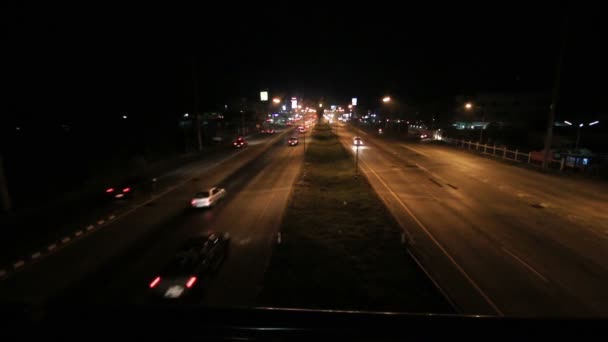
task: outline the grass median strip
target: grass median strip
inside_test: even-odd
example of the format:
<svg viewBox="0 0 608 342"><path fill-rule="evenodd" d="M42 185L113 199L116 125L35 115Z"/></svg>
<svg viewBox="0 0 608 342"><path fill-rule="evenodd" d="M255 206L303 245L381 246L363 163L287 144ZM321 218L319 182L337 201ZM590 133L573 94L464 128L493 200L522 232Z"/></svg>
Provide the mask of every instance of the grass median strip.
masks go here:
<svg viewBox="0 0 608 342"><path fill-rule="evenodd" d="M266 274L265 284L261 294L262 304L267 306L353 310L383 310L413 312L451 313L452 309L410 257L401 241L401 230L365 179L356 176L352 160L327 125L321 124L316 126L306 152L304 169L296 184L281 228L282 243L276 246Z"/></svg>

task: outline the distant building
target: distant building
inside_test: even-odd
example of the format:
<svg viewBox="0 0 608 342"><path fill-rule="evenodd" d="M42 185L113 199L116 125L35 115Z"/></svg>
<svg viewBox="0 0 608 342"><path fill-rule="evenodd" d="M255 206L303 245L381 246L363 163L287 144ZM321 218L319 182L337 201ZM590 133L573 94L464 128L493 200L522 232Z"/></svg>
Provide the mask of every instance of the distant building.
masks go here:
<svg viewBox="0 0 608 342"><path fill-rule="evenodd" d="M470 126L474 121L476 126L485 123L495 123L501 125L524 125L546 120L550 108L551 98L549 93L543 92L522 92L520 93L479 93L472 96L461 95L456 97L453 112L453 121L464 123L462 126ZM467 103L471 105L467 109Z"/></svg>

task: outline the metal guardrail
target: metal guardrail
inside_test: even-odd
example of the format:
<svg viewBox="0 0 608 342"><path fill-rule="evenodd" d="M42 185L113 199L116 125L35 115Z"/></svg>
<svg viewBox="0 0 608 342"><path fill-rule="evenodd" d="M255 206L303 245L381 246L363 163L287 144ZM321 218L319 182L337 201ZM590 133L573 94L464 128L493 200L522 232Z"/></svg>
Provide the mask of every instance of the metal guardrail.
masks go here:
<svg viewBox="0 0 608 342"><path fill-rule="evenodd" d="M456 147L460 147L464 149L471 150L487 155L491 155L500 159L529 164L533 166L541 167L541 163L533 158L533 152L522 152L517 149L513 150L508 149L506 146L501 146L481 144L479 142L467 141L463 139L454 139L443 136L442 141L455 145ZM558 168L562 172L566 167L566 158L564 157L560 159L551 159L549 166L551 167Z"/></svg>

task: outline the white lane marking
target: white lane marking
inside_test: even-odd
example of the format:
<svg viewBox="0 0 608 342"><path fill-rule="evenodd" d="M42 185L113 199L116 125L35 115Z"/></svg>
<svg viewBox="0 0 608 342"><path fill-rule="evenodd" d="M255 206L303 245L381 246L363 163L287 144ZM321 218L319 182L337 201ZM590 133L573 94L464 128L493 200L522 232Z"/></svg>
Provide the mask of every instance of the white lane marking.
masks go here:
<svg viewBox="0 0 608 342"><path fill-rule="evenodd" d="M41 255L41 253L39 252L37 252L31 255L32 260L33 259L36 259L40 257Z"/></svg>
<svg viewBox="0 0 608 342"><path fill-rule="evenodd" d="M548 279L541 274L541 273L536 270L530 265L513 253L504 247L502 247L503 251L504 251L509 255L519 262L521 264L527 269L538 277L542 280L547 283L549 283Z"/></svg>
<svg viewBox="0 0 608 342"><path fill-rule="evenodd" d="M93 230L95 227L94 225L90 225L86 227L86 230L89 231Z"/></svg>
<svg viewBox="0 0 608 342"><path fill-rule="evenodd" d="M98 221L97 222L98 225L103 225L105 222L105 220L100 220Z"/></svg>
<svg viewBox="0 0 608 342"><path fill-rule="evenodd" d="M113 220L116 216L114 215L110 215L109 218L109 220Z"/></svg>
<svg viewBox="0 0 608 342"><path fill-rule="evenodd" d="M2 269L1 271L0 269L0 277L4 277L7 273L6 270Z"/></svg>
<svg viewBox="0 0 608 342"><path fill-rule="evenodd" d="M22 267L25 263L24 261L20 260L16 262L13 265L14 268L16 269Z"/></svg>
<svg viewBox="0 0 608 342"><path fill-rule="evenodd" d="M83 234L83 233L80 229L79 231L77 231L73 234L77 237Z"/></svg>
<svg viewBox="0 0 608 342"><path fill-rule="evenodd" d="M47 249L49 250L47 251L51 251L54 250L57 246L56 244L52 244L50 245L49 245Z"/></svg>
<svg viewBox="0 0 608 342"><path fill-rule="evenodd" d="M397 195L389 187L372 168L369 167L365 161L359 160L369 171L371 171L400 205L420 227L426 234L448 259L465 278L491 307L496 311L498 315L505 316L497 306L489 297L455 260L447 251L439 241L433 236L425 225L414 214L407 205L405 205Z"/></svg>
<svg viewBox="0 0 608 342"><path fill-rule="evenodd" d="M62 239L61 240L62 243L66 243L70 241L72 239L69 237L65 237Z"/></svg>

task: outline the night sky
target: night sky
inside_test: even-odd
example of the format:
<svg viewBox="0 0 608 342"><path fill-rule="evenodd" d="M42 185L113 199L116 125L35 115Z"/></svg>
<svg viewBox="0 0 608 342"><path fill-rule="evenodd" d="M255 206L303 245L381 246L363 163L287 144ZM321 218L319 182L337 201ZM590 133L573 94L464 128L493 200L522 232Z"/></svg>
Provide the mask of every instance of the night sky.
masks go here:
<svg viewBox="0 0 608 342"><path fill-rule="evenodd" d="M383 8L334 10L307 5L293 8L283 6L264 10L254 7L238 11L230 10L162 16L135 12L126 14L88 9L78 16L59 13L51 15L44 9L23 8L8 12L6 24L8 55L5 62L7 97L5 118L18 121L38 115L47 120L80 120L85 114L98 118L125 112L159 115L188 111L192 103L190 61L197 56L202 109L214 109L229 100L242 97L255 98L260 89L315 98L323 97L344 103L353 96L360 97L363 106L375 107L379 97L386 94L423 109L436 103L449 103L454 95L488 91L551 91L564 12L485 9L487 14L447 10L443 12ZM571 113L575 108L579 115L593 115L608 111L603 99L608 71L605 43L606 25L598 14L570 15L567 52L564 63L561 110Z"/></svg>

